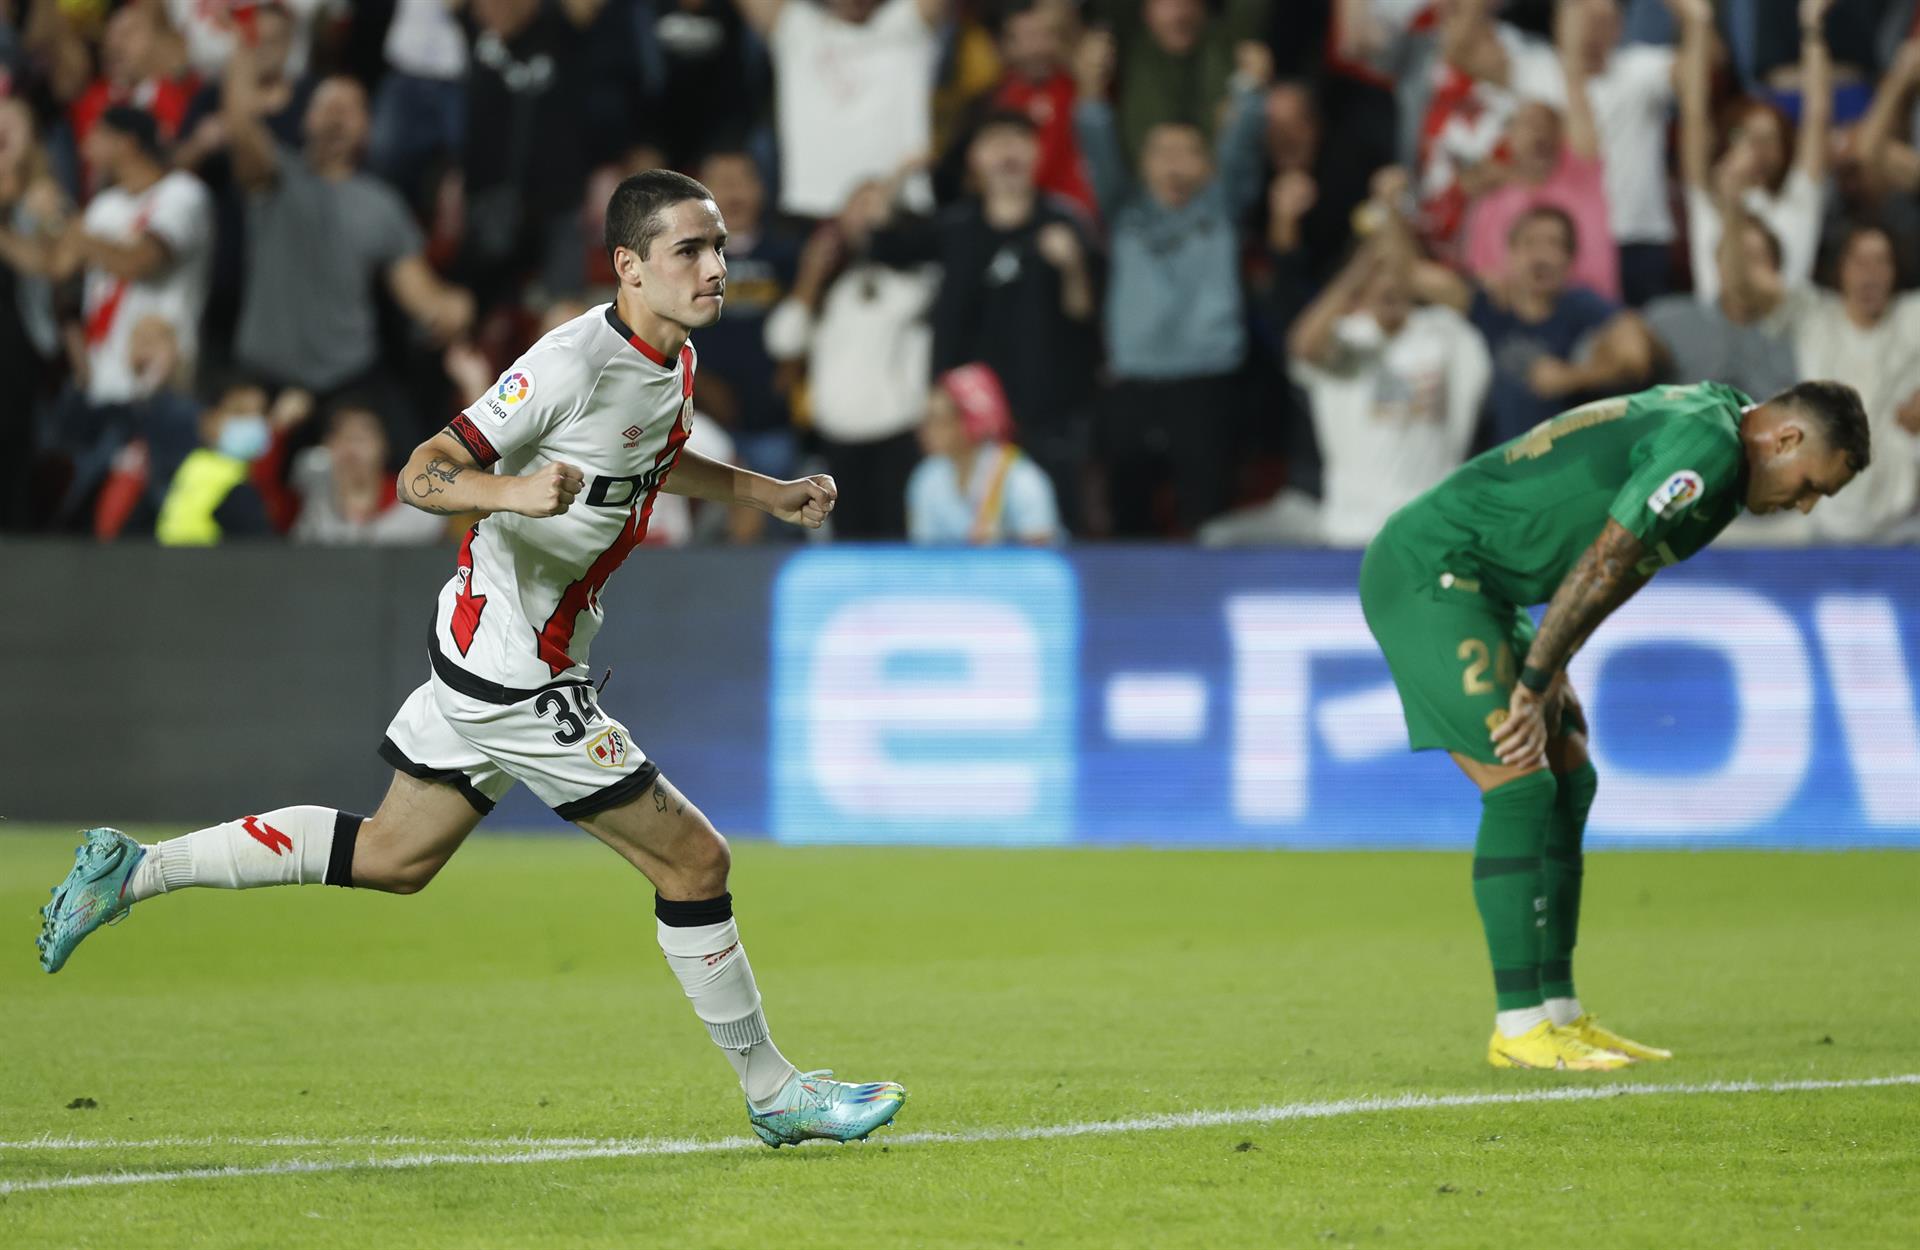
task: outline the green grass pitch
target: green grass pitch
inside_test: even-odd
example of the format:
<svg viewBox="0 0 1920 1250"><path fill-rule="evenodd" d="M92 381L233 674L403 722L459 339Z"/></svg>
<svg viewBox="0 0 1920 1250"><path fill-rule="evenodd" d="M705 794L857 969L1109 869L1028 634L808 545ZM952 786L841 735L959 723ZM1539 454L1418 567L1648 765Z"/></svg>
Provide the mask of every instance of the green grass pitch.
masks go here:
<svg viewBox="0 0 1920 1250"><path fill-rule="evenodd" d="M905 1082L912 1095L896 1127L859 1146L748 1147L738 1093L658 955L645 882L587 838L476 837L427 892L411 899L326 889L196 890L146 903L47 978L32 959L33 913L70 861L72 835L14 829L0 835L0 1138L0 1246L38 1247L334 1247L1279 1246L1910 1247L1920 1244L1914 1145L1920 1137L1920 1084L1859 1082L1920 1073L1920 855L1592 854L1579 978L1586 1001L1628 1033L1677 1049L1678 1060L1602 1077L1492 1071L1482 1063L1491 1004L1464 856L737 847L735 898L778 1041L798 1063ZM1654 1086L1670 1091L1558 1102L1543 1094ZM1703 1088L1727 1082L1821 1084L1792 1090ZM1444 1101L1380 1107L1410 1094Z"/></svg>

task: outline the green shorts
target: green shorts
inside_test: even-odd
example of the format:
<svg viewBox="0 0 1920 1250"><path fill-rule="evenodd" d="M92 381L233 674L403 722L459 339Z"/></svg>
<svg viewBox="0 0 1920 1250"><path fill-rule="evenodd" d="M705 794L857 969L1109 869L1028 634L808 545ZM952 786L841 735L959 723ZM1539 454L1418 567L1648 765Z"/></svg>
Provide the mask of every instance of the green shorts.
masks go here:
<svg viewBox="0 0 1920 1250"><path fill-rule="evenodd" d="M1445 749L1484 763L1498 763L1489 734L1506 716L1513 684L1536 631L1527 610L1481 592L1478 582L1425 563L1389 538L1377 537L1365 553L1358 581L1365 621L1384 653L1401 700L1412 750Z"/></svg>

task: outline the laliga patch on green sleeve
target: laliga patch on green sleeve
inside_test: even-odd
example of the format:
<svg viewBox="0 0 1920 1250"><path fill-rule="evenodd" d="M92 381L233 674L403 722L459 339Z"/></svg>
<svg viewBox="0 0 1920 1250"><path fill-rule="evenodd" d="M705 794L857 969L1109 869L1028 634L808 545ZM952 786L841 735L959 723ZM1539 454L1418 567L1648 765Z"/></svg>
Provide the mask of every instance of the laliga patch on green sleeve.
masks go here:
<svg viewBox="0 0 1920 1250"><path fill-rule="evenodd" d="M1648 497L1647 506L1657 517L1664 518L1674 516L1694 503L1704 492L1704 483L1700 473L1687 468L1673 474Z"/></svg>

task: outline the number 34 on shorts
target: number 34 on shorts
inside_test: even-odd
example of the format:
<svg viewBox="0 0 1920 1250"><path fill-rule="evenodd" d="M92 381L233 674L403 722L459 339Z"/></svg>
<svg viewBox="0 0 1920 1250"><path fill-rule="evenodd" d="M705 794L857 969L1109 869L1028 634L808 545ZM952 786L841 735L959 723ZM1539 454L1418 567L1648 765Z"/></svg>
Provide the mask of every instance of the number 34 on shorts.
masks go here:
<svg viewBox="0 0 1920 1250"><path fill-rule="evenodd" d="M564 818L576 819L640 795L657 774L626 728L601 710L595 690L584 682L553 686L515 703L494 703L451 689L434 677L413 692L393 720L380 753L410 775L453 781L487 801L483 811L520 781Z"/></svg>

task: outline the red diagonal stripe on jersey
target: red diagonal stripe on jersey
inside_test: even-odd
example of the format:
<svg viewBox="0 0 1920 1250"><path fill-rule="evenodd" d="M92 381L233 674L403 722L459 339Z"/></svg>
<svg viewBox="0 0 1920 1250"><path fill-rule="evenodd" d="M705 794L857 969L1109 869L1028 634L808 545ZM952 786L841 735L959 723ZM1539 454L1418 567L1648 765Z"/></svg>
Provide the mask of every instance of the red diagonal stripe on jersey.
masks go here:
<svg viewBox="0 0 1920 1250"><path fill-rule="evenodd" d="M631 511L620 532L581 577L567 586L546 623L536 634L536 653L556 677L574 664L569 649L579 613L596 603L601 589L634 548L644 539L659 487L671 473L689 433L689 423L676 415L674 426L653 464L658 476L640 508ZM683 404L691 399L693 388L694 358L690 347L681 348Z"/></svg>
<svg viewBox="0 0 1920 1250"><path fill-rule="evenodd" d="M464 536L457 556L457 569L464 570L466 574L455 600L450 625L450 632L462 656L467 655L476 634L481 615L487 602L487 596L474 594L472 545L477 529L477 522Z"/></svg>
<svg viewBox="0 0 1920 1250"><path fill-rule="evenodd" d="M659 488L670 475L678 460L680 452L690 434L690 420L677 420L655 462L656 469L665 464L665 471L661 473L641 506L639 524L639 540L643 540L649 528L651 515ZM694 365L690 348L683 348L681 358L683 403L690 403L694 385Z"/></svg>
<svg viewBox="0 0 1920 1250"><path fill-rule="evenodd" d="M261 844L274 852L277 856L293 847L292 839L273 826L267 824L250 814L242 819L243 827L248 834Z"/></svg>
<svg viewBox="0 0 1920 1250"><path fill-rule="evenodd" d="M536 634L536 653L556 677L575 663L568 652L579 613L587 608L600 589L638 543L637 513L630 509L626 522L612 542L593 562L584 574L566 587L548 620Z"/></svg>

